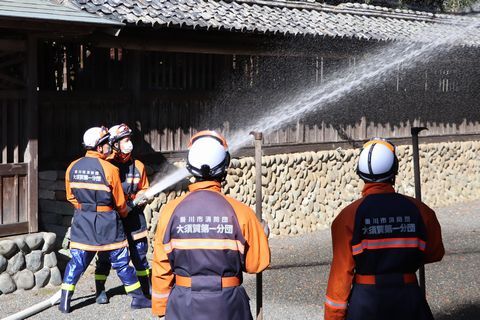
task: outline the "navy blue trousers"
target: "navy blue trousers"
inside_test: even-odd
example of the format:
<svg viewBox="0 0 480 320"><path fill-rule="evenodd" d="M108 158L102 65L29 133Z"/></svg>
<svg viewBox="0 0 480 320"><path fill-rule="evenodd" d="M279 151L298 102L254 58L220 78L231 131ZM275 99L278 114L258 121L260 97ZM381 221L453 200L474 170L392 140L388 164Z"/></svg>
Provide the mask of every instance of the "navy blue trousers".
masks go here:
<svg viewBox="0 0 480 320"><path fill-rule="evenodd" d="M125 287L127 293L136 289L140 288L140 284L136 275L135 269L129 266L130 257L129 256L128 248L124 248L102 252L102 255L106 256L114 269L115 269L118 275ZM74 291L76 284L94 257L96 252L77 249L72 249L70 250L72 257L67 265L62 286L62 289L69 291Z"/></svg>
<svg viewBox="0 0 480 320"><path fill-rule="evenodd" d="M433 316L426 300L417 284L400 284L393 286L354 284L350 296L347 312L347 320L434 320Z"/></svg>
<svg viewBox="0 0 480 320"><path fill-rule="evenodd" d="M178 286L174 286L169 296L167 304L165 319L168 320L253 320L250 309L249 298L245 290L242 286L227 288L212 288L208 286L203 288L195 289Z"/></svg>
<svg viewBox="0 0 480 320"><path fill-rule="evenodd" d="M137 272L137 276L149 276L150 272L149 264L147 259L148 243L147 238L143 238L138 240L133 240L129 237L128 241L129 245L130 255L131 260ZM96 265L95 276L96 280L106 280L109 274L112 265L111 265L110 261L106 252L98 252L98 259Z"/></svg>

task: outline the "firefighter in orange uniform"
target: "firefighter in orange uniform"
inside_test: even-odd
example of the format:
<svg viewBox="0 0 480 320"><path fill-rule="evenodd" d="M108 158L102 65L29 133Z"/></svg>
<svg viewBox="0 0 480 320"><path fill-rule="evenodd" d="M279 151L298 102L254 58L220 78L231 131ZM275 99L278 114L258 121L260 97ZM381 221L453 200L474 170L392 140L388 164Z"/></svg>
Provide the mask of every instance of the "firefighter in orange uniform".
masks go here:
<svg viewBox="0 0 480 320"><path fill-rule="evenodd" d="M123 124L113 126L109 129L110 137L109 141L113 151L112 155L108 157L108 160L119 169L122 187L127 201L132 201L139 195L148 189L149 184L144 164L140 161L132 158L133 143L130 139L132 131L128 126ZM123 225L127 235L131 259L141 285L144 295L150 298L151 292L150 269L147 258L148 244L148 234L146 221L143 211L143 206L139 205L133 207L126 218L123 219ZM96 303L101 304L108 303L108 298L105 291L105 283L111 269L111 265L107 254L99 251L95 273L96 295Z"/></svg>
<svg viewBox="0 0 480 320"><path fill-rule="evenodd" d="M168 203L163 210L158 223L154 247L152 287L152 309L154 315L164 316L169 320L239 320L252 319L248 297L242 285L242 272L257 273L267 268L270 262L270 253L266 232L251 209L244 204L222 194L221 183L225 178L230 159L227 144L224 138L214 131L203 131L191 138L188 156L187 167L197 181L189 186L189 193Z"/></svg>
<svg viewBox="0 0 480 320"><path fill-rule="evenodd" d="M333 257L326 295L325 320L349 319L354 320L420 320L433 319L429 306L417 282L415 272L424 264L440 261L444 254L440 225L434 212L422 202L395 192L393 187L398 169L398 161L393 143L380 138L374 138L364 145L360 154L357 169L358 176L365 181L362 198L343 209L334 221L331 228L333 247Z"/></svg>
<svg viewBox="0 0 480 320"><path fill-rule="evenodd" d="M67 265L63 281L59 310L64 313L69 313L71 299L77 282L92 260L97 252L107 252L111 263L124 285L126 292L133 297L131 307L135 309L140 308L150 308L151 301L145 298L140 288L141 286L135 273L135 269L128 264L130 260L126 237L120 217L126 217L129 210L126 203L119 177L119 172L117 168L105 160L111 151L108 143L109 133L105 127L93 127L86 131L83 138L87 152L85 156L72 162L66 172L65 180L67 200L71 202L75 208L74 217L71 228L71 235L70 252L72 257Z"/></svg>

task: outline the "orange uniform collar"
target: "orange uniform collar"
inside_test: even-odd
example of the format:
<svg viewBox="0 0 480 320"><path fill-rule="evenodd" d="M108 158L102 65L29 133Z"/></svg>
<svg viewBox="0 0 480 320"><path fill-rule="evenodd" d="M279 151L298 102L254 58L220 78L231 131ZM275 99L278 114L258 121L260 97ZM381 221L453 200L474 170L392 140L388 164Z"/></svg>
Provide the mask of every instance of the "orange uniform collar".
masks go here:
<svg viewBox="0 0 480 320"><path fill-rule="evenodd" d="M106 159L110 161L113 160L122 163L127 163L131 158L131 153L127 154L129 155L121 154L121 153L114 150L113 150L112 154Z"/></svg>
<svg viewBox="0 0 480 320"><path fill-rule="evenodd" d="M90 150L88 150L85 155L87 157L103 159L105 159L105 156L102 154L96 151Z"/></svg>
<svg viewBox="0 0 480 320"><path fill-rule="evenodd" d="M395 193L395 191L392 185L388 183L366 183L362 191L362 196L367 196L371 194L391 193Z"/></svg>
<svg viewBox="0 0 480 320"><path fill-rule="evenodd" d="M200 181L202 182L197 182L192 184L188 186L190 192L192 192L198 190L208 190L220 192L221 190L221 186L220 182L214 181Z"/></svg>

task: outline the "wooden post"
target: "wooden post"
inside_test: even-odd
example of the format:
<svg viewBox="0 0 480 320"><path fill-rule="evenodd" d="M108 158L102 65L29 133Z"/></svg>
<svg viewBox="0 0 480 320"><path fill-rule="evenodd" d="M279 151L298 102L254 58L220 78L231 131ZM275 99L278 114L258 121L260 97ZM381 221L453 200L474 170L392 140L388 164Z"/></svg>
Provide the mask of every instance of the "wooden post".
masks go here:
<svg viewBox="0 0 480 320"><path fill-rule="evenodd" d="M420 132L424 130L429 130L425 127L411 127L412 141L413 153L414 171L415 193L415 198L421 201L421 187L420 166L419 147L418 136ZM422 291L424 295L426 294L425 279L425 269L423 264L419 270L419 274L420 286Z"/></svg>
<svg viewBox="0 0 480 320"><path fill-rule="evenodd" d="M38 41L35 36L29 35L27 41L27 89L26 110L28 137L28 145L25 151L24 160L28 165L28 216L29 232L38 232L38 108L37 77L37 49Z"/></svg>
<svg viewBox="0 0 480 320"><path fill-rule="evenodd" d="M262 221L262 144L263 134L260 132L250 132L254 136L255 142L255 175L256 193L255 197L256 205L256 215L260 222ZM258 273L256 276L256 320L263 320L263 288L262 273Z"/></svg>

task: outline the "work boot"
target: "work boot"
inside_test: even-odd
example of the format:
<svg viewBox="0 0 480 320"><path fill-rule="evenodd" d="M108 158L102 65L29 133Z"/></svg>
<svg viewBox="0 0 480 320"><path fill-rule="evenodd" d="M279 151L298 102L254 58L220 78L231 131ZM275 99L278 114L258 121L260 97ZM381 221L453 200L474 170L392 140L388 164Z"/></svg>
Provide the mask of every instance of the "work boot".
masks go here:
<svg viewBox="0 0 480 320"><path fill-rule="evenodd" d="M109 302L109 300L105 290L105 281L97 280L95 281L96 293L96 303L99 304L108 304Z"/></svg>
<svg viewBox="0 0 480 320"><path fill-rule="evenodd" d="M139 276L138 278L141 285L141 289L144 295L147 299L151 299L151 281L149 276Z"/></svg>
<svg viewBox="0 0 480 320"><path fill-rule="evenodd" d="M151 300L147 299L140 288L137 289L129 293L132 296L131 309L138 309L151 308Z"/></svg>
<svg viewBox="0 0 480 320"><path fill-rule="evenodd" d="M73 291L69 291L61 289L61 296L59 305L58 309L63 313L70 313L70 306L71 300L73 293Z"/></svg>

